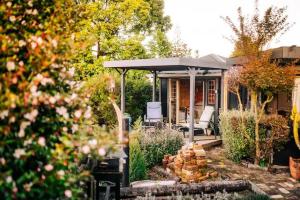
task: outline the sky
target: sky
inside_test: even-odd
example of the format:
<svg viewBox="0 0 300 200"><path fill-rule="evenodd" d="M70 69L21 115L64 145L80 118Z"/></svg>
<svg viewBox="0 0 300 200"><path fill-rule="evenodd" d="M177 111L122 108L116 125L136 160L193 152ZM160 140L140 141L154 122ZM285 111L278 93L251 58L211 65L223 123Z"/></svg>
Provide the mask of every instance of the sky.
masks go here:
<svg viewBox="0 0 300 200"><path fill-rule="evenodd" d="M182 40L193 50L198 50L200 56L203 56L212 53L227 57L229 56L233 49L233 44L225 38L234 35L230 28L221 18L221 16L228 16L236 22L237 18L237 8L242 6L243 13L251 16L254 11L254 0L165 0L165 14L170 16L173 25L171 30L169 31L168 36L172 41L179 35ZM287 7L288 22L295 23L291 29L282 36L271 43L269 47L272 48L283 46L288 46L295 45L300 46L300 0L259 0L259 8L262 14L269 6L283 7Z"/></svg>

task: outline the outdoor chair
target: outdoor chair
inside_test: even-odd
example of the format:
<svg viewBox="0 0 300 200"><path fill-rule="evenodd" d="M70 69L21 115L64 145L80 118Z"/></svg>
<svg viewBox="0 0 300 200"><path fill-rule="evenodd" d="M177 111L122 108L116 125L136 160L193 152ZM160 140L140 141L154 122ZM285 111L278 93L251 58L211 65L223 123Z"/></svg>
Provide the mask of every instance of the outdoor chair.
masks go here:
<svg viewBox="0 0 300 200"><path fill-rule="evenodd" d="M149 128L153 127L156 128L162 125L163 121L162 113L161 102L147 102L147 112L145 116L144 117L144 128Z"/></svg>
<svg viewBox="0 0 300 200"><path fill-rule="evenodd" d="M195 123L194 126L194 130L196 131L203 130L205 135L209 135L207 133L207 129L208 129L212 120L212 119L214 112L214 107L212 106L205 106L205 108L200 118L199 123ZM189 123L183 123L185 124L180 124L178 129L177 129L178 131L183 132L185 138L185 131L186 133L189 129Z"/></svg>

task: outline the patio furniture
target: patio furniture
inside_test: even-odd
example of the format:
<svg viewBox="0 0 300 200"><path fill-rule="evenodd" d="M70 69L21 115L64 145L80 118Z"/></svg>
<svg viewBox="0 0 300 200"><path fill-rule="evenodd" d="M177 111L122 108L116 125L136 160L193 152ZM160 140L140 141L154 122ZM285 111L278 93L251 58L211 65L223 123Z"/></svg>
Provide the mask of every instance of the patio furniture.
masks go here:
<svg viewBox="0 0 300 200"><path fill-rule="evenodd" d="M206 136L207 134L207 130L209 127L211 120L212 122L212 117L215 111L213 106L205 106L205 108L200 118L199 123L194 124L194 130L196 131L203 130L205 134ZM180 128L176 129L181 132L183 132L185 138L185 132L189 131L189 123L184 123L177 126Z"/></svg>
<svg viewBox="0 0 300 200"><path fill-rule="evenodd" d="M156 128L162 126L163 120L161 104L161 102L147 102L147 113L144 117L144 128Z"/></svg>

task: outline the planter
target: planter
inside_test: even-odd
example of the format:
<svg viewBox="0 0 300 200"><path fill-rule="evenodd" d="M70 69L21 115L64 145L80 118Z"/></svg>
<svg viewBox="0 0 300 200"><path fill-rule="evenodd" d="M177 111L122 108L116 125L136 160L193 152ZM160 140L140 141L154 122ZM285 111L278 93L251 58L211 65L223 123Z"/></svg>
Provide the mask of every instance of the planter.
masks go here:
<svg viewBox="0 0 300 200"><path fill-rule="evenodd" d="M289 159L290 172L292 177L297 180L300 180L300 159L295 159L291 157Z"/></svg>

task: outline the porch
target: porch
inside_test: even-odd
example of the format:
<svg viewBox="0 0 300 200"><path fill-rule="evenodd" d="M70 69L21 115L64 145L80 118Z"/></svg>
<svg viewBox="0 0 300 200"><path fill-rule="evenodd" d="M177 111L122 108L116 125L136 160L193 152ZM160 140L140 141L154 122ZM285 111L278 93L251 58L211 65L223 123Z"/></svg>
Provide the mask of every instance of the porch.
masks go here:
<svg viewBox="0 0 300 200"><path fill-rule="evenodd" d="M184 121L189 123L188 129L189 133L189 142L194 142L194 134L195 120L199 119L204 107L209 104L213 105L215 109L215 113L214 118L216 123L218 120L218 114L220 109L224 108L224 83L224 71L227 70L226 61L227 59L217 55L212 54L199 58L173 58L151 59L129 60L112 61L104 62L104 67L116 69L120 73L121 77L121 110L124 115L125 111L125 81L127 70L147 70L153 72L153 81L152 100L153 102L157 101L156 94L156 90L157 74L161 80L160 85L159 100L162 105L162 115L167 118L167 122L170 126L178 122ZM219 75L210 80L204 77L218 72ZM167 87L167 92L163 92L162 87L164 83ZM179 72L184 74L175 74ZM164 75L166 79L162 79ZM164 80L167 80L167 84ZM167 100L164 99L165 96Z"/></svg>
<svg viewBox="0 0 300 200"><path fill-rule="evenodd" d="M190 111L190 87L189 74L185 72L162 72L157 75L160 79L159 101L162 103L162 114L167 120L173 124L185 124L189 122L191 114ZM213 121L216 122L218 121L218 114L221 107L223 105L222 100L221 91L223 87L222 80L222 70L206 70L205 73L200 73L195 76L194 106L194 117L195 123L198 123L201 116L206 105L214 107L215 112L214 113Z"/></svg>

